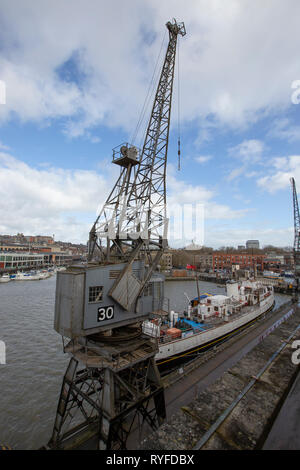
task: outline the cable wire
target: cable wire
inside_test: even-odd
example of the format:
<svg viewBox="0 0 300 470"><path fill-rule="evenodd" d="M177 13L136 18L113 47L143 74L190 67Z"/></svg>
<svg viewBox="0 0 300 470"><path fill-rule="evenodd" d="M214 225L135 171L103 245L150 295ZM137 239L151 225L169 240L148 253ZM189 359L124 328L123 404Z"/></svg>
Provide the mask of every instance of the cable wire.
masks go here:
<svg viewBox="0 0 300 470"><path fill-rule="evenodd" d="M178 39L178 45L177 60L178 68L177 66L178 78L178 124L178 171L180 171L181 165L181 159L180 138L180 49L179 44L180 46L180 42Z"/></svg>
<svg viewBox="0 0 300 470"><path fill-rule="evenodd" d="M146 111L153 94L155 80L154 79L157 72L157 70L162 51L165 40L166 34L166 30L164 34L164 35L159 52L154 70L150 81L148 89L142 108L136 127L131 139L130 138L131 145L132 145L137 137L138 134L143 121L145 116Z"/></svg>

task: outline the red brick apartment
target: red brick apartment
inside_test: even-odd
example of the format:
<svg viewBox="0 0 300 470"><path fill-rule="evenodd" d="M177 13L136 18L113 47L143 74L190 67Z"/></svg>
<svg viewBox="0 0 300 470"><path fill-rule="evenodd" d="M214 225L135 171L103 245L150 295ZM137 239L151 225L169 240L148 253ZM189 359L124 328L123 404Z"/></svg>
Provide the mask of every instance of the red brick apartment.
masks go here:
<svg viewBox="0 0 300 470"><path fill-rule="evenodd" d="M231 268L232 265L238 265L242 269L249 268L253 268L256 263L258 270L263 270L264 266L264 261L265 255L254 254L244 253L236 253L232 254L224 253L214 253L212 262L213 264L213 269L219 270L220 269Z"/></svg>

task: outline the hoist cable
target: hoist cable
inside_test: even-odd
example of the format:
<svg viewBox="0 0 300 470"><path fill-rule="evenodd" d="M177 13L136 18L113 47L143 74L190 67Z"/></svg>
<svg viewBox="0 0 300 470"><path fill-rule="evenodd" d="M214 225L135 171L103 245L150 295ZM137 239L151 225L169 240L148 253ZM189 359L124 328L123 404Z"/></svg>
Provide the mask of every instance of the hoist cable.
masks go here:
<svg viewBox="0 0 300 470"><path fill-rule="evenodd" d="M154 86L154 82L155 82L154 78L156 74L158 65L163 47L164 41L165 41L166 31L165 31L161 46L156 63L153 73L151 78L146 96L140 115L139 119L134 132L131 139L130 140L131 144L133 144L137 136L145 116L145 114L151 98L153 94Z"/></svg>
<svg viewBox="0 0 300 470"><path fill-rule="evenodd" d="M178 57L177 61L178 66L177 67L178 77L177 81L178 79L178 171L180 171L181 162L180 159L181 155L180 144L180 51L179 44L180 46L180 42L178 39L178 50L177 57Z"/></svg>

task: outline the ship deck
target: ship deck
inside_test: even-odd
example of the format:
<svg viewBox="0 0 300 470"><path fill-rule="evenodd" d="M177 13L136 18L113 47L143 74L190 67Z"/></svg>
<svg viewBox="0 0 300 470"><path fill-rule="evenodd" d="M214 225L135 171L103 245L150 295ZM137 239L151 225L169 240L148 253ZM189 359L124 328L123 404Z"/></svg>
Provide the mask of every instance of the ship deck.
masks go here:
<svg viewBox="0 0 300 470"><path fill-rule="evenodd" d="M220 318L216 316L211 317L207 320L202 321L199 323L186 318L183 319L184 322L190 324L192 329L189 331L193 331L193 335L192 333L191 336L196 335L200 335L206 332L215 328L218 328L226 324L229 324L234 321L238 319L248 315L256 310L260 306L257 304L250 306L239 306L241 307L240 311L236 311L230 315L228 321L224 320L224 318ZM166 334L165 336L159 338L159 344L163 344L167 342L171 342L184 339L185 338L174 338L170 335L169 339Z"/></svg>

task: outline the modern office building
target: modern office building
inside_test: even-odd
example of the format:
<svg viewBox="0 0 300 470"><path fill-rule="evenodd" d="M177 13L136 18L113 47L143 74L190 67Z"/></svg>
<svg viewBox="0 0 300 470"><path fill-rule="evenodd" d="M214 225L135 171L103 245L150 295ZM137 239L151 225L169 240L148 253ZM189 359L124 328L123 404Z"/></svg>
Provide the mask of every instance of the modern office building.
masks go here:
<svg viewBox="0 0 300 470"><path fill-rule="evenodd" d="M249 240L247 241L246 242L246 248L247 250L252 249L259 249L259 240Z"/></svg>
<svg viewBox="0 0 300 470"><path fill-rule="evenodd" d="M0 269L18 268L19 269L31 267L34 268L41 267L44 263L44 255L40 254L21 252L14 252L4 253L4 252L0 254Z"/></svg>

